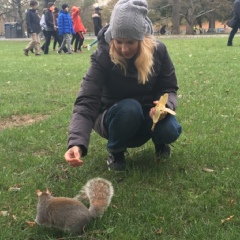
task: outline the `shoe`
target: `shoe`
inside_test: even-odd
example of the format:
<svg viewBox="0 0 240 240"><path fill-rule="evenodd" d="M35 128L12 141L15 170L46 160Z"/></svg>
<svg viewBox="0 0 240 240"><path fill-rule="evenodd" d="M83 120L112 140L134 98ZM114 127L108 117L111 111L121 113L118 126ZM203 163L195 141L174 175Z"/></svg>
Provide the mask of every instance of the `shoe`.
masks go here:
<svg viewBox="0 0 240 240"><path fill-rule="evenodd" d="M155 144L155 157L156 161L159 161L163 159L169 158L171 155L171 149L169 145L167 144Z"/></svg>
<svg viewBox="0 0 240 240"><path fill-rule="evenodd" d="M23 49L25 57L26 56L28 56L28 51L30 50L24 49Z"/></svg>
<svg viewBox="0 0 240 240"><path fill-rule="evenodd" d="M35 56L40 56L41 54L40 53L36 53Z"/></svg>
<svg viewBox="0 0 240 240"><path fill-rule="evenodd" d="M67 54L72 54L72 52L67 52Z"/></svg>
<svg viewBox="0 0 240 240"><path fill-rule="evenodd" d="M110 170L121 171L125 171L126 169L126 163L125 159L124 152L120 152L118 153L109 153L107 161L109 171Z"/></svg>
<svg viewBox="0 0 240 240"><path fill-rule="evenodd" d="M58 50L57 53L60 54L62 53L62 50Z"/></svg>
<svg viewBox="0 0 240 240"><path fill-rule="evenodd" d="M90 51L91 47L89 44L87 47L88 51Z"/></svg>
<svg viewBox="0 0 240 240"><path fill-rule="evenodd" d="M232 43L227 43L227 46L232 46Z"/></svg>

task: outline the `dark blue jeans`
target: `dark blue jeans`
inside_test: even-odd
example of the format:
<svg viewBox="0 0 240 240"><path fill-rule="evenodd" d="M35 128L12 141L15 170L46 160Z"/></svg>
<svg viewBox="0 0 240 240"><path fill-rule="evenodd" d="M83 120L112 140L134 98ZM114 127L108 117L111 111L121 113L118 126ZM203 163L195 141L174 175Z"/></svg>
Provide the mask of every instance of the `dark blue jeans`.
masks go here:
<svg viewBox="0 0 240 240"><path fill-rule="evenodd" d="M107 148L109 152L115 153L119 152L124 151L128 148L132 148L141 146L149 140L152 139L154 144L169 144L177 140L181 133L182 129L175 117L169 114L162 120L157 123L153 131L151 130L152 124L152 120L149 115L149 108L145 109L141 106L139 102L133 99L126 99L117 103L110 108L109 108L104 117L104 125L107 130L108 134L108 139Z"/></svg>

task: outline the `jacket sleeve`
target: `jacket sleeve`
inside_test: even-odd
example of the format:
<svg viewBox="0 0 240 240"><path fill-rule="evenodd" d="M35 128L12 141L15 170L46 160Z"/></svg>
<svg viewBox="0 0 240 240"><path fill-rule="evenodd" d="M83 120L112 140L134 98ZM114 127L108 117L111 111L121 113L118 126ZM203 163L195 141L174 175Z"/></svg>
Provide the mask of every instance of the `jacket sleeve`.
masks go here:
<svg viewBox="0 0 240 240"><path fill-rule="evenodd" d="M234 14L235 18L240 19L240 1L237 1L234 5Z"/></svg>
<svg viewBox="0 0 240 240"><path fill-rule="evenodd" d="M100 65L92 55L91 66L84 77L81 84L80 90L77 97L75 102L72 116L69 129L68 142L68 147L76 146L80 146L83 152L84 157L87 153L90 139L90 135L96 119L100 111L102 91L103 87L103 82L105 78L105 72Z"/></svg>
<svg viewBox="0 0 240 240"><path fill-rule="evenodd" d="M45 17L44 13L41 17L40 23L42 30L45 30L46 28Z"/></svg>
<svg viewBox="0 0 240 240"><path fill-rule="evenodd" d="M50 11L46 11L45 14L45 21L46 25L51 27L54 28L53 17L52 19L51 12Z"/></svg>
<svg viewBox="0 0 240 240"><path fill-rule="evenodd" d="M33 33L33 30L31 24L32 23L31 19L31 15L29 11L27 9L26 18L27 32L29 33Z"/></svg>
<svg viewBox="0 0 240 240"><path fill-rule="evenodd" d="M75 34L75 31L74 31L72 18L69 13L69 20L70 26L71 34Z"/></svg>
<svg viewBox="0 0 240 240"><path fill-rule="evenodd" d="M58 18L58 32L61 37L63 34L63 16L61 13Z"/></svg>
<svg viewBox="0 0 240 240"><path fill-rule="evenodd" d="M85 34L86 34L86 30L82 22L81 17L80 19L80 25L81 31Z"/></svg>
<svg viewBox="0 0 240 240"><path fill-rule="evenodd" d="M177 79L174 66L170 57L167 50L166 46L162 43L160 42L157 47L157 61L158 67L160 67L159 75L158 76L156 90L157 88L155 100L156 99L157 101L164 93L168 93L169 95L168 101L167 105L170 109L175 110L177 106L177 92L178 88Z"/></svg>

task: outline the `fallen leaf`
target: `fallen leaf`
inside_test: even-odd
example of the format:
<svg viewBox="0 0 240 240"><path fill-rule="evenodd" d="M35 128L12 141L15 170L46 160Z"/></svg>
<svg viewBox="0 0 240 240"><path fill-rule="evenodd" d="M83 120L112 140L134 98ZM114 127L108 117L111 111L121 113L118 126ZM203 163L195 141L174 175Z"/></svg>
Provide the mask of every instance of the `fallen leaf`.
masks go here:
<svg viewBox="0 0 240 240"><path fill-rule="evenodd" d="M229 216L228 218L221 220L221 222L222 224L226 222L232 220L230 219L234 218L234 215Z"/></svg>
<svg viewBox="0 0 240 240"><path fill-rule="evenodd" d="M235 201L233 198L230 202L230 207L232 207L234 205Z"/></svg>
<svg viewBox="0 0 240 240"><path fill-rule="evenodd" d="M202 170L205 172L214 172L214 170L209 168L203 168Z"/></svg>
<svg viewBox="0 0 240 240"><path fill-rule="evenodd" d="M16 192L20 191L20 188L19 187L11 187L7 190L12 192Z"/></svg>
<svg viewBox="0 0 240 240"><path fill-rule="evenodd" d="M9 215L8 211L0 211L0 216L8 216Z"/></svg>
<svg viewBox="0 0 240 240"><path fill-rule="evenodd" d="M160 229L156 230L156 234L161 235L163 232L163 228L161 227Z"/></svg>
<svg viewBox="0 0 240 240"><path fill-rule="evenodd" d="M16 215L12 215L13 218L16 222L17 219Z"/></svg>
<svg viewBox="0 0 240 240"><path fill-rule="evenodd" d="M26 223L27 223L29 227L34 227L36 224L35 220L34 222L30 221L26 221Z"/></svg>

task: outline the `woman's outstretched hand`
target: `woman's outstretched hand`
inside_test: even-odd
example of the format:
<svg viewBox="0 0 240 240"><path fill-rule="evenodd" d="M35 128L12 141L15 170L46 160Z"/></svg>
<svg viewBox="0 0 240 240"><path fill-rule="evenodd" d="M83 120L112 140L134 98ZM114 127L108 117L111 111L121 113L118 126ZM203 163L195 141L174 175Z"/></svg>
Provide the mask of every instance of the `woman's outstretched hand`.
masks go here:
<svg viewBox="0 0 240 240"><path fill-rule="evenodd" d="M66 161L70 166L74 167L78 167L82 165L83 165L83 161L81 159L82 151L78 146L74 146L69 149L68 150L65 154L64 157Z"/></svg>

